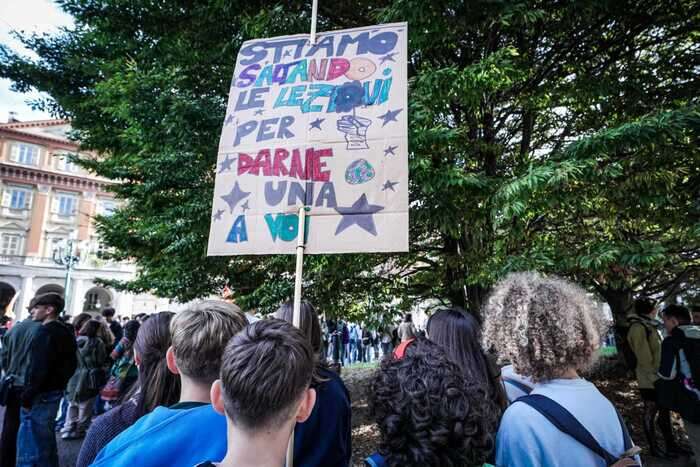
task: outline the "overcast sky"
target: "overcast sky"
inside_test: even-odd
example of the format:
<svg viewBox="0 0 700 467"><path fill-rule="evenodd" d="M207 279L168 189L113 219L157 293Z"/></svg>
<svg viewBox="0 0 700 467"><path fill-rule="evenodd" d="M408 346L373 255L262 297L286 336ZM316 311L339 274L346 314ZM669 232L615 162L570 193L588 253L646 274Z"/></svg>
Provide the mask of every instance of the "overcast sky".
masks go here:
<svg viewBox="0 0 700 467"><path fill-rule="evenodd" d="M50 0L0 0L0 44L9 45L15 50L23 50L20 43L13 38L10 33L13 30L32 32L56 32L60 26L71 26L72 18L64 12ZM25 102L40 95L36 93L21 94L11 91L11 80L0 79L0 122L6 122L10 111L17 111L17 116L21 121L51 118L48 114L32 110Z"/></svg>

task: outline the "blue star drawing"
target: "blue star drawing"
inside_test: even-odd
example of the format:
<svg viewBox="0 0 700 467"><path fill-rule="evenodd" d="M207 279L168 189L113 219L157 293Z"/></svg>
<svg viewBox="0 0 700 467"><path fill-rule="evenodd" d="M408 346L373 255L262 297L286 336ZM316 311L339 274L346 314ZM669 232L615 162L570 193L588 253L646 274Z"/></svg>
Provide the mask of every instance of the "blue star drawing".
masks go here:
<svg viewBox="0 0 700 467"><path fill-rule="evenodd" d="M250 210L249 204L249 200L246 200L241 206L241 207L244 212L248 210Z"/></svg>
<svg viewBox="0 0 700 467"><path fill-rule="evenodd" d="M233 114L229 114L225 120L225 123L223 124L227 125L231 124L234 120L234 116Z"/></svg>
<svg viewBox="0 0 700 467"><path fill-rule="evenodd" d="M220 161L219 166L220 168L218 173L220 174L228 170L231 170L233 164L236 160L236 158L229 158L229 155L227 154L225 159L221 162Z"/></svg>
<svg viewBox="0 0 700 467"><path fill-rule="evenodd" d="M387 180L383 186L382 189L382 191L390 190L395 192L394 186L398 185L398 182L392 182L389 180Z"/></svg>
<svg viewBox="0 0 700 467"><path fill-rule="evenodd" d="M310 125L310 130L315 128L319 130L321 130L321 125L324 120L326 119L318 118L317 119L311 122Z"/></svg>
<svg viewBox="0 0 700 467"><path fill-rule="evenodd" d="M288 50L284 52L283 57L287 57L291 56L291 51Z"/></svg>
<svg viewBox="0 0 700 467"><path fill-rule="evenodd" d="M383 122L382 127L383 127L388 123L392 121L397 121L396 116L404 109L398 109L393 111L389 110L384 114L380 116L376 117L383 120Z"/></svg>
<svg viewBox="0 0 700 467"><path fill-rule="evenodd" d="M260 110L256 110L255 113L256 117L258 115L263 115L264 111L263 109L258 109Z"/></svg>
<svg viewBox="0 0 700 467"><path fill-rule="evenodd" d="M397 146L393 146L389 145L384 151L384 155L385 157L389 155L396 155L394 151L399 147Z"/></svg>
<svg viewBox="0 0 700 467"><path fill-rule="evenodd" d="M392 53L390 53L384 56L380 57L380 64L382 64L388 61L395 62L394 57L396 54L396 52Z"/></svg>
<svg viewBox="0 0 700 467"><path fill-rule="evenodd" d="M231 213L232 213L238 202L244 199L250 195L250 192L246 192L242 190L239 185L238 181L236 181L234 186L229 194L220 197L228 204Z"/></svg>
<svg viewBox="0 0 700 467"><path fill-rule="evenodd" d="M220 209L214 214L213 219L215 221L217 221L222 220L222 216L224 212L225 211Z"/></svg>
<svg viewBox="0 0 700 467"><path fill-rule="evenodd" d="M378 236L372 215L384 209L383 206L369 204L367 200L366 194L362 194L360 198L349 207L336 207L335 210L342 216L335 233L336 236L351 226L355 224L374 236Z"/></svg>

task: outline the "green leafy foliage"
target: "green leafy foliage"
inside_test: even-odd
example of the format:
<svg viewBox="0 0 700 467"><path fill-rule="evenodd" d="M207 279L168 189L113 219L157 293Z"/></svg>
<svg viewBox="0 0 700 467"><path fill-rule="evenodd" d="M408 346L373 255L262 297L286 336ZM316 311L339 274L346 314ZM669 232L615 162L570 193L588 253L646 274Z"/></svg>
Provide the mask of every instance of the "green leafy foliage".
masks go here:
<svg viewBox="0 0 700 467"><path fill-rule="evenodd" d="M361 26L379 22L408 21L409 27L411 252L399 255L343 255L306 257L304 294L328 313L379 322L425 298L465 306L476 312L492 284L505 272L532 268L573 277L601 293L619 315L633 293L672 293L697 282L700 232L698 130L699 4L688 0L675 2L590 0L582 2L454 0L353 0L345 2L320 2L319 30ZM308 31L310 2L169 1L61 0L60 5L75 17L75 26L56 36L26 36L23 41L39 58L24 57L0 47L0 76L12 79L19 90L38 88L53 97L36 105L70 118L82 145L107 157L80 162L98 174L121 182L113 190L126 203L114 216L99 219L99 230L118 259L135 259L140 269L136 281L112 285L186 300L213 293L228 283L243 306L269 310L292 295L293 258L285 256L205 257L217 145L237 49L245 39Z"/></svg>

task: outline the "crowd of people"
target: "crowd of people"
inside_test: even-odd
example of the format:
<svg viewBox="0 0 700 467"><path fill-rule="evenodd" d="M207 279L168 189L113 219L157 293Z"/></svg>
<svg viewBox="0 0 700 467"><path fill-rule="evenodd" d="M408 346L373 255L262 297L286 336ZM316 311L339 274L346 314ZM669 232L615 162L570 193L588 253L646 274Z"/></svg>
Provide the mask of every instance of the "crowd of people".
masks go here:
<svg viewBox="0 0 700 467"><path fill-rule="evenodd" d="M293 326L293 305L286 303L267 319L254 320L229 301L209 300L199 302L178 313L163 312L120 324L110 309L98 317L78 314L69 325L60 319L64 300L57 294L38 295L31 303L31 318L15 324L3 338L1 401L6 407L2 438L2 466L58 466L54 431L60 428L65 438L84 437L77 466L271 466L284 466L292 432L294 466L347 466L359 461L369 466L622 466L642 465L624 419L596 386L580 375L594 363L607 330L602 311L583 289L565 280L528 273L512 274L497 284L483 311L483 322L459 308L442 309L431 315L424 333L416 330L408 314L394 332L370 332L354 324L321 320L312 304L301 302L299 327ZM663 335L655 323L656 303L639 300L627 335L645 408L645 431L654 454L670 457L689 454L665 427L669 412L678 412L683 418L697 462L700 457L697 380L700 333L687 308L674 304L663 309ZM344 361L346 352L361 362L365 351L382 360L367 386L369 407L380 437L375 453L363 460L352 459L350 395L332 363ZM656 418L667 442L663 451L654 443ZM348 346L342 340L347 326Z"/></svg>
<svg viewBox="0 0 700 467"><path fill-rule="evenodd" d="M400 325L390 325L370 327L365 325L341 320L321 320L322 340L325 351L324 356L335 365L339 367L360 363L369 363L380 359L387 355L404 339L425 334L420 330L416 329L412 321L411 313L405 315Z"/></svg>

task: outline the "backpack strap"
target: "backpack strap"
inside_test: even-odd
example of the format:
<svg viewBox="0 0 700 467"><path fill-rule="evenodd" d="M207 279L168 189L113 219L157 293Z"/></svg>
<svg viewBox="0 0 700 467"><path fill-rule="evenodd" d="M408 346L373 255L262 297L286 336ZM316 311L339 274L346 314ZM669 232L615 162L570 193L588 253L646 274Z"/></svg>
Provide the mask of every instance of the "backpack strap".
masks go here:
<svg viewBox="0 0 700 467"><path fill-rule="evenodd" d="M509 384L513 386L524 393L529 395L533 389L534 388L521 382L513 378L507 377L502 377L503 382Z"/></svg>
<svg viewBox="0 0 700 467"><path fill-rule="evenodd" d="M631 437L624 421L619 412L614 408L620 424L622 430L624 447L625 451L629 451L634 445L632 441Z"/></svg>
<svg viewBox="0 0 700 467"><path fill-rule="evenodd" d="M387 465L386 464L383 457L378 453L374 453L369 457L365 459L365 466L370 467L384 467Z"/></svg>
<svg viewBox="0 0 700 467"><path fill-rule="evenodd" d="M516 402L522 402L530 406L541 414L560 431L570 436L606 461L606 465L612 465L619 459L600 446L600 445L591 434L569 411L553 400L545 396L538 394L531 394L517 399Z"/></svg>
<svg viewBox="0 0 700 467"><path fill-rule="evenodd" d="M653 331L653 330L650 325L646 323L640 319L630 319L631 323L629 327L630 329L636 324L641 325L645 331L647 341L650 337Z"/></svg>

